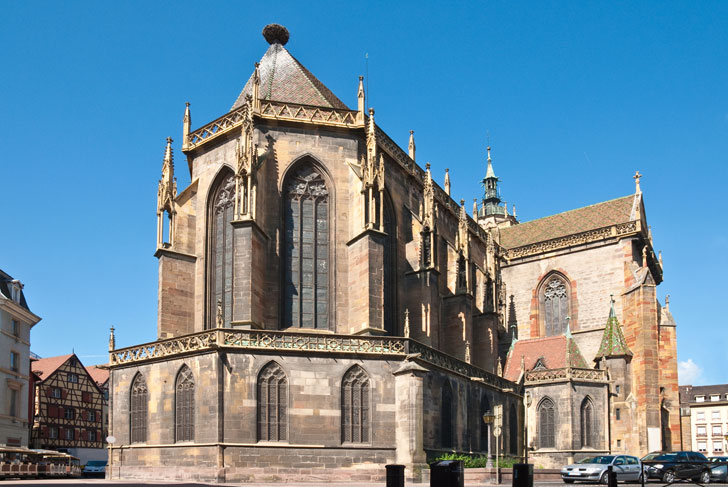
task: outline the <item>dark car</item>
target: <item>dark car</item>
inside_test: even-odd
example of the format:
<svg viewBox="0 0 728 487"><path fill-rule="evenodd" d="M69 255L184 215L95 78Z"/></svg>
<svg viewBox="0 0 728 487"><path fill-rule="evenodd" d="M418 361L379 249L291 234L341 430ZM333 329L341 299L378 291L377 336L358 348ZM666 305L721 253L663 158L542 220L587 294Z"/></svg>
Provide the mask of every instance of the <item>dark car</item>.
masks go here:
<svg viewBox="0 0 728 487"><path fill-rule="evenodd" d="M688 451L666 452L652 452L641 459L646 477L646 479L655 478L659 479L666 483L671 483L678 479L689 479L703 483L708 483L711 478L711 464L705 456L697 452Z"/></svg>
<svg viewBox="0 0 728 487"><path fill-rule="evenodd" d="M711 468L711 482L724 483L728 480L728 462L725 460L714 460L715 456L710 458L711 462L710 464ZM717 457L719 458L727 458L725 457Z"/></svg>

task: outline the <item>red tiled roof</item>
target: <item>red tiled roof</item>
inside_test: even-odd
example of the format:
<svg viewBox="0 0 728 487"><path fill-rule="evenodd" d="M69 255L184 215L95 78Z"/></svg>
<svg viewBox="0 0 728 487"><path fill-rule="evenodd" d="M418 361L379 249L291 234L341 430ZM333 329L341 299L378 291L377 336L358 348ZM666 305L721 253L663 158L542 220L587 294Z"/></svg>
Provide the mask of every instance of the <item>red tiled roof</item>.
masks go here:
<svg viewBox="0 0 728 487"><path fill-rule="evenodd" d="M41 359L31 362L31 371L37 375L40 379L42 381L46 379L70 358L74 355L72 354L65 355Z"/></svg>
<svg viewBox="0 0 728 487"><path fill-rule="evenodd" d="M269 100L299 104L341 109L349 108L340 100L319 80L298 61L293 57L287 49L278 43L272 43L261 60L259 67L260 79L259 98L263 100ZM252 74L231 109L235 109L243 104L247 95L252 93Z"/></svg>
<svg viewBox="0 0 728 487"><path fill-rule="evenodd" d="M634 220L633 210L635 199L635 194L623 197L527 222L501 229L500 244L507 248L514 248L588 231Z"/></svg>
<svg viewBox="0 0 728 487"><path fill-rule="evenodd" d="M564 335L525 340L518 340L509 352L503 377L511 381L518 381L521 371L521 360L523 356L526 371L532 371L540 359L545 368L550 370L568 367L586 368L587 364L574 340ZM567 355L571 362L567 365Z"/></svg>
<svg viewBox="0 0 728 487"><path fill-rule="evenodd" d="M99 387L101 387L108 381L109 377L109 370L102 368L98 368L98 366L90 366L86 368L89 374Z"/></svg>

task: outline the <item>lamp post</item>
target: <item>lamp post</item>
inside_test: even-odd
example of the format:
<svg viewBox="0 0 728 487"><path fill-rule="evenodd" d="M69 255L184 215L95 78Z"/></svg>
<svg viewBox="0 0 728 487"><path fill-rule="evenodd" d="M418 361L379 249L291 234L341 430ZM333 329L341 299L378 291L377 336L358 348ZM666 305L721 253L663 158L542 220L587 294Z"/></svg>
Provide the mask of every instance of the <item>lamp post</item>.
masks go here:
<svg viewBox="0 0 728 487"><path fill-rule="evenodd" d="M482 418L484 422L487 426L487 447L488 445L487 454L487 459L486 468L493 468L490 449L490 430L491 426L495 419L495 416L491 410L487 410L483 415Z"/></svg>

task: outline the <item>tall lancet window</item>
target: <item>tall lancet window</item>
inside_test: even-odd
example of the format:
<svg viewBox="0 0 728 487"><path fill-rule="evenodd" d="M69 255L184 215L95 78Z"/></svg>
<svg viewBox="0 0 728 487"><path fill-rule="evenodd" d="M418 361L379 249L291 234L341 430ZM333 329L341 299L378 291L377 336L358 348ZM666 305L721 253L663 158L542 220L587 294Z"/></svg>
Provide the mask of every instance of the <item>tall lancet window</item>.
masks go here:
<svg viewBox="0 0 728 487"><path fill-rule="evenodd" d="M284 223L285 227L283 248L284 258L284 286L282 327L329 329L330 285L330 252L329 248L330 232L330 216L329 191L319 170L310 164L303 164L294 170L283 185L284 211Z"/></svg>
<svg viewBox="0 0 728 487"><path fill-rule="evenodd" d="M194 441L194 428L195 400L194 396L195 392L195 383L191 370L185 365L180 370L176 378L175 413L175 438L177 442L190 441Z"/></svg>
<svg viewBox="0 0 728 487"><path fill-rule="evenodd" d="M365 371L356 364L344 376L342 382L342 397L341 402L342 412L342 442L361 443L366 443L370 441L369 394L369 379Z"/></svg>
<svg viewBox="0 0 728 487"><path fill-rule="evenodd" d="M566 330L569 313L569 303L570 287L567 280L559 274L552 274L544 280L541 286L540 293L540 305L543 322L543 330L545 336L555 336L563 334Z"/></svg>
<svg viewBox="0 0 728 487"><path fill-rule="evenodd" d="M581 407L581 436L582 448L587 447L595 447L594 436L594 422L593 406L591 401L588 397L583 400Z"/></svg>
<svg viewBox="0 0 728 487"><path fill-rule="evenodd" d="M208 223L208 307L207 328L214 328L220 326L229 327L232 319L233 300L232 296L233 284L233 229L230 223L233 219L235 190L234 176L231 170L220 174L213 186L212 196L209 200Z"/></svg>
<svg viewBox="0 0 728 487"><path fill-rule="evenodd" d="M384 201L383 229L386 235L384 244L383 267L383 311L384 329L390 334L394 334L395 330L396 316L396 285L397 263L396 255L397 251L397 241L395 217L389 199L385 196Z"/></svg>
<svg viewBox="0 0 728 487"><path fill-rule="evenodd" d="M131 443L146 442L147 434L148 389L144 377L138 373L132 383L130 398L130 429Z"/></svg>

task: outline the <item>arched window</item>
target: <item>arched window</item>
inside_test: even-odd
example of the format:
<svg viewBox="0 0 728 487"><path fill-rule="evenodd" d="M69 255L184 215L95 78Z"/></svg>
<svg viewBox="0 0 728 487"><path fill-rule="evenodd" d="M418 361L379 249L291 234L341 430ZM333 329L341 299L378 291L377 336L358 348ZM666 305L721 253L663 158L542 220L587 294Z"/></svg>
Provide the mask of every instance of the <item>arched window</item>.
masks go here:
<svg viewBox="0 0 728 487"><path fill-rule="evenodd" d="M359 443L368 443L370 439L370 418L369 379L365 371L360 366L354 366L343 376L341 393L342 421L342 442Z"/></svg>
<svg viewBox="0 0 728 487"><path fill-rule="evenodd" d="M545 398L540 402L538 409L538 424L539 428L538 432L539 444L539 448L555 448L555 406L553 402L550 398Z"/></svg>
<svg viewBox="0 0 728 487"><path fill-rule="evenodd" d="M384 208L383 229L385 234L383 262L383 325L385 330L390 334L394 334L395 330L396 316L396 282L397 260L396 228L395 217L389 198L384 196Z"/></svg>
<svg viewBox="0 0 728 487"><path fill-rule="evenodd" d="M515 405L511 403L509 411L509 441L510 453L513 455L517 455L518 451L518 426L517 413Z"/></svg>
<svg viewBox="0 0 728 487"><path fill-rule="evenodd" d="M660 410L661 429L662 437L662 447L663 451L671 451L673 447L672 444L672 433L670 429L670 413L663 403Z"/></svg>
<svg viewBox="0 0 728 487"><path fill-rule="evenodd" d="M258 376L257 386L258 400L258 440L263 441L287 441L288 397L288 386L286 374L276 362L270 362L261 371Z"/></svg>
<svg viewBox="0 0 728 487"><path fill-rule="evenodd" d="M330 237L330 216L329 191L320 171L309 163L304 163L291 172L283 186L284 214L284 241L282 246L284 261L283 269L284 287L282 327L329 329L330 285L329 267L330 261L329 241Z"/></svg>
<svg viewBox="0 0 728 487"><path fill-rule="evenodd" d="M587 447L595 448L594 435L594 424L593 426L594 417L593 404L589 397L586 397L583 401L581 407L581 412L580 416L581 420L581 440L582 448Z"/></svg>
<svg viewBox="0 0 728 487"><path fill-rule="evenodd" d="M453 403L452 405L453 399L452 390L450 384L446 381L442 387L441 396L441 444L443 448L447 448L449 449L453 447Z"/></svg>
<svg viewBox="0 0 728 487"><path fill-rule="evenodd" d="M543 282L540 289L540 307L543 323L544 336L557 336L562 334L566 331L567 319L569 315L570 301L570 287L568 282L564 277L559 274L551 274Z"/></svg>
<svg viewBox="0 0 728 487"><path fill-rule="evenodd" d="M235 183L232 171L226 170L218 176L216 181L213 185L212 196L209 200L208 219L208 297L207 328L214 328L219 326L228 327L232 319L233 291L233 229L229 222L233 221L235 190Z"/></svg>
<svg viewBox="0 0 728 487"><path fill-rule="evenodd" d="M144 378L141 374L137 374L132 383L130 394L130 433L131 443L135 443L146 442L147 436L147 421L148 399L148 390Z"/></svg>
<svg viewBox="0 0 728 487"><path fill-rule="evenodd" d="M175 396L175 438L177 442L190 441L194 441L195 413L195 385L192 371L185 365L180 370L176 377Z"/></svg>
<svg viewBox="0 0 728 487"><path fill-rule="evenodd" d="M493 411L491 409L487 395L483 394L481 399L480 406L480 450L483 451L489 451L489 433L490 425L486 423L482 420L483 416L487 413L492 415Z"/></svg>

